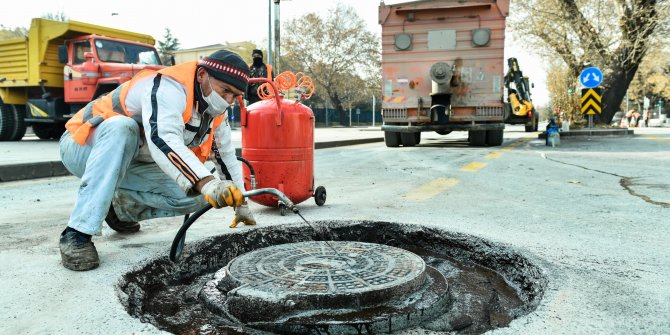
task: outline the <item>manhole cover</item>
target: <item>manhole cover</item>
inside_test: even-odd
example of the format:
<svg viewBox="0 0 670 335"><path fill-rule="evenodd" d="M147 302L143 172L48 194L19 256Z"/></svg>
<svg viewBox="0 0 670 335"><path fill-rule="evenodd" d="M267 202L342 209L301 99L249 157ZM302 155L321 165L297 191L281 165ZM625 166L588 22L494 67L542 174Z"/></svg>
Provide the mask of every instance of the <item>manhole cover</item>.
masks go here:
<svg viewBox="0 0 670 335"><path fill-rule="evenodd" d="M400 328L429 316L429 310L442 311L448 302L446 280L439 272L427 266L420 256L406 250L386 245L351 241L330 241L332 248L324 242L313 241L278 245L261 249L239 256L218 272L213 280L206 284L200 296L210 308L224 315L230 315L247 324L266 326L276 330L279 325L284 328L294 325L303 327L307 326L361 323L370 324L372 320L383 318L384 327ZM397 322L391 323L393 314L403 321L402 325ZM420 317L408 317L413 313Z"/></svg>
<svg viewBox="0 0 670 335"><path fill-rule="evenodd" d="M384 245L359 242L346 241L342 242L331 242L332 249L324 242L313 242L295 243L273 246L242 255L229 263L227 276L228 280L235 287L246 285L255 289L264 288L278 295L296 293L338 295L367 294L375 291L392 289L398 295L403 295L397 290L404 288L404 293L415 288L422 283L425 275L425 263L419 256L402 249Z"/></svg>

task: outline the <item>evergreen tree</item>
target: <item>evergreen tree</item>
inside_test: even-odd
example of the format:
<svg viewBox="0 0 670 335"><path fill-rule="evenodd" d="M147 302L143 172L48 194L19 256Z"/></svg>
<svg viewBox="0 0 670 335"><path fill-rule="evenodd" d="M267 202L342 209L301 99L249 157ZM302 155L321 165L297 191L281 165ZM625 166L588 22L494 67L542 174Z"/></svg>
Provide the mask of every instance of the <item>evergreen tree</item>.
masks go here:
<svg viewBox="0 0 670 335"><path fill-rule="evenodd" d="M158 49L160 56L162 64L167 65L174 65L172 62L172 58L174 54L174 51L178 50L180 45L179 40L172 35L170 29L166 28L164 36L162 41L158 41Z"/></svg>

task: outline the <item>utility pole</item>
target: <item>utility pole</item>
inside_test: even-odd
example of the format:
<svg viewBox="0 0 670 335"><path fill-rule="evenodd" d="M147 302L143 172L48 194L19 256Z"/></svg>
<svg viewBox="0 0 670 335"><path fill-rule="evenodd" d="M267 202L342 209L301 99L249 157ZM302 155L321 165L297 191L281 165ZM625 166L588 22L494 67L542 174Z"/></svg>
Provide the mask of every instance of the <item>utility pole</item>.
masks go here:
<svg viewBox="0 0 670 335"><path fill-rule="evenodd" d="M375 127L375 112L376 102L376 98L373 94L372 101L372 127Z"/></svg>
<svg viewBox="0 0 670 335"><path fill-rule="evenodd" d="M280 51L280 7L280 0L274 0L275 8L275 23L274 30L275 34L274 39L275 48L274 57L275 57L273 66L275 73L279 73L278 67L279 69Z"/></svg>
<svg viewBox="0 0 670 335"><path fill-rule="evenodd" d="M272 47L272 4L273 0L268 0L268 45L267 49L268 51L268 55L267 62L273 67L275 66L274 61Z"/></svg>

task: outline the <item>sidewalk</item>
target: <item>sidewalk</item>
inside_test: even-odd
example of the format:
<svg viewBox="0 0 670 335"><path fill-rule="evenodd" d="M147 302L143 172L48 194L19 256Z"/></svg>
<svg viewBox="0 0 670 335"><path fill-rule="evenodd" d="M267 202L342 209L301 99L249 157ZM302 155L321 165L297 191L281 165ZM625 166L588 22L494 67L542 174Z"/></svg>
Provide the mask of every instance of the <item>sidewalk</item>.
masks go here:
<svg viewBox="0 0 670 335"><path fill-rule="evenodd" d="M69 175L69 173L62 164L60 158L58 140L40 140L32 134L26 134L23 140L15 142L0 142L0 156L2 160L0 164L0 182ZM357 127L343 128L315 128L315 148L320 149L377 142L383 142L383 132L380 131L380 127ZM238 156L241 150L241 133L240 128L235 128L232 133L233 144L237 149Z"/></svg>

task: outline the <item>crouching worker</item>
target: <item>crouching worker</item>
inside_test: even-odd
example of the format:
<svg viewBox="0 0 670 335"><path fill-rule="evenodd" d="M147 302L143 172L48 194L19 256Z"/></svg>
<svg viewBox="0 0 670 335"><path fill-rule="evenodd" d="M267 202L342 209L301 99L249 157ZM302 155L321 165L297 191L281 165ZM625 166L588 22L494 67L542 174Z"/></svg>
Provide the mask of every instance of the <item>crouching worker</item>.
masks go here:
<svg viewBox="0 0 670 335"><path fill-rule="evenodd" d="M76 114L66 125L66 131L60 141L61 158L66 168L81 179L78 195L66 229L60 234L60 249L63 267L79 271L94 269L99 265L99 257L90 236L100 234L103 220L114 230L120 233L134 233L140 230L139 221L161 217L179 216L196 211L208 202L216 208L231 206L236 209L231 228L241 222L252 225L256 223L241 193L243 186L241 165L236 158L226 114L229 107L237 97L245 93L249 75L249 68L240 56L232 52L223 50L214 53L200 61L181 64L156 71L145 70L107 95L90 103ZM209 157L216 167L218 176L214 176L203 163Z"/></svg>

